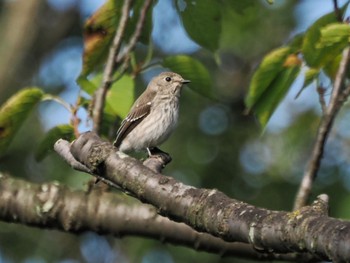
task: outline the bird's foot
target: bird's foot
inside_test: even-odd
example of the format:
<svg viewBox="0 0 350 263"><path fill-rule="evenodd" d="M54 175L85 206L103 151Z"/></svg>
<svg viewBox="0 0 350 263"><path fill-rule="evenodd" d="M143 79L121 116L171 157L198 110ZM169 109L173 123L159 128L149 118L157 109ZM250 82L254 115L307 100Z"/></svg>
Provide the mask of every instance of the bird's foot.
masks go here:
<svg viewBox="0 0 350 263"><path fill-rule="evenodd" d="M171 162L172 160L171 156L167 153L163 151L156 147L152 147L154 148L147 148L148 156L149 158L153 158L160 157L163 161L165 165Z"/></svg>

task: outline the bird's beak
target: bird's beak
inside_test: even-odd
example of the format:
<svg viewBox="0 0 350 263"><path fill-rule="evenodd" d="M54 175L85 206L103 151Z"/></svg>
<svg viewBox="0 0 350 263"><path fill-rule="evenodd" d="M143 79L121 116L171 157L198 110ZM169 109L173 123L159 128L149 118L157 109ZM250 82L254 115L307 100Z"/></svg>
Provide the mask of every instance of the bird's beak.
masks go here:
<svg viewBox="0 0 350 263"><path fill-rule="evenodd" d="M190 80L182 80L181 83L183 84L187 84L191 82Z"/></svg>

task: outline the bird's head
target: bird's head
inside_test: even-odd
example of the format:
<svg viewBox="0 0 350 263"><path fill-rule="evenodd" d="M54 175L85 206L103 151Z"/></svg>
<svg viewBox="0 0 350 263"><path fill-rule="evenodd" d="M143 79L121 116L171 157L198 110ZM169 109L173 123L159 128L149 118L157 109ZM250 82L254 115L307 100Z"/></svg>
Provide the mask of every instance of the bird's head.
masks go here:
<svg viewBox="0 0 350 263"><path fill-rule="evenodd" d="M157 76L152 79L148 87L150 89L152 89L152 91L156 92L161 95L164 94L172 94L176 96L180 96L181 89L184 84L190 83L190 81L188 80L183 79L179 74L172 72L163 72Z"/></svg>

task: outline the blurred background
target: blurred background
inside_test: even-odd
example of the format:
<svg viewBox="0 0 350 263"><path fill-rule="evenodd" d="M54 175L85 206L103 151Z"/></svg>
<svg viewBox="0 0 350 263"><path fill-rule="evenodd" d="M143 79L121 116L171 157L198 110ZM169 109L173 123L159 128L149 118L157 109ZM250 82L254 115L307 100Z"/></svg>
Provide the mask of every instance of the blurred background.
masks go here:
<svg viewBox="0 0 350 263"><path fill-rule="evenodd" d="M188 89L184 90L181 103L180 122L176 131L161 149L170 153L173 162L163 172L189 185L206 188L216 188L234 198L265 208L279 210L291 210L295 194L313 145L321 113L317 95L314 85L305 90L297 100L293 99L303 84L302 77L298 78L293 87L270 121L263 134L254 116L244 115L244 99L252 73L266 53L282 45L297 34L306 30L317 18L333 10L333 0L311 0L297 1L277 0L270 6L265 0L244 1L240 9L228 8L223 11L222 31L219 50L214 55L191 40L184 29L175 7L183 4L183 0L161 0L153 7L153 30L154 56L160 58L170 54L186 54L198 59L208 68L214 83L213 89L218 99L212 100L201 96ZM49 93L58 95L68 102L74 104L80 90L75 81L81 71L82 55L82 28L84 20L103 4L104 0L1 0L0 8L0 104L25 86L39 86ZM144 263L201 262L250 262L242 259L224 258L207 253L137 237L116 238L89 233L73 235L57 231L36 229L14 224L0 223L0 263L17 262L33 263L52 262L140 262ZM13 176L36 182L57 181L62 182L74 189L86 189L90 176L72 170L56 155L52 154L39 163L34 160L34 150L46 131L58 124L68 123L71 115L60 105L53 102L43 102L31 116L14 140L7 155L0 160L0 171L5 171ZM331 216L350 219L350 167L349 163L350 125L350 108L346 105L339 115L326 146L326 152L314 190L314 197L322 192L330 195ZM137 81L136 96L140 93L150 78L163 69L157 68L145 72ZM85 110L79 110L81 121L80 132L92 129ZM325 82L326 92L326 100L330 95L330 83Z"/></svg>

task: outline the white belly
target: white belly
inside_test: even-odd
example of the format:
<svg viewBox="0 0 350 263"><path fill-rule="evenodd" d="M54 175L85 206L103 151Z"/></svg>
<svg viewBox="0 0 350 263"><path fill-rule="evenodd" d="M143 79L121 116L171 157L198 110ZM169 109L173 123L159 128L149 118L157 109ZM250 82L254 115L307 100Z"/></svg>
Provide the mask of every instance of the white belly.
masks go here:
<svg viewBox="0 0 350 263"><path fill-rule="evenodd" d="M166 140L167 140L176 127L178 122L179 108L178 99L179 98L175 97L170 100L164 100L157 105L152 106L150 114L147 116L125 137L118 149L124 152L133 151L138 151L143 149L155 147L160 145Z"/></svg>

